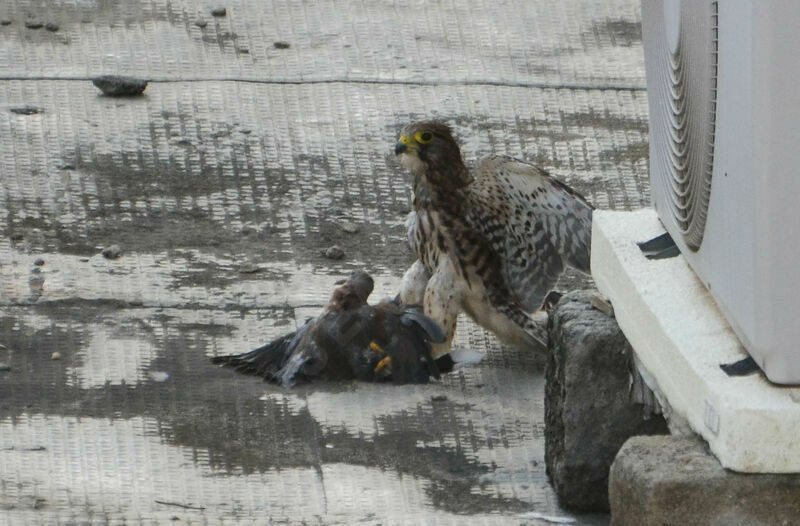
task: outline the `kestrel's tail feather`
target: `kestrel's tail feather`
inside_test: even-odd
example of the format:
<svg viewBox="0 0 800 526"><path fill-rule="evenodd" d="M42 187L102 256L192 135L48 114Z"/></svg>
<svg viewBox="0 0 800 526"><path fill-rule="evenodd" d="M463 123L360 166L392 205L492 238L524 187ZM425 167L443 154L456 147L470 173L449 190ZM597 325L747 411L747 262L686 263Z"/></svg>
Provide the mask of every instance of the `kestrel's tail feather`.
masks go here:
<svg viewBox="0 0 800 526"><path fill-rule="evenodd" d="M522 309L519 305L512 303L498 308L499 311L505 315L516 325L520 328L524 335L525 344L535 349L546 350L548 345L548 336L546 323L539 322L532 316Z"/></svg>

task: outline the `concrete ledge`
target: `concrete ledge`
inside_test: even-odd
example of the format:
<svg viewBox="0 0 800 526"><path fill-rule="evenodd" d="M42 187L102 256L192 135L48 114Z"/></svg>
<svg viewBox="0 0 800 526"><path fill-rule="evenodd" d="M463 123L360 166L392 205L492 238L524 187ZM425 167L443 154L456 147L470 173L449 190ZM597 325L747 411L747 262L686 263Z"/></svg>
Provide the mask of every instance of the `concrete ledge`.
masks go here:
<svg viewBox="0 0 800 526"><path fill-rule="evenodd" d="M629 437L642 434L667 433L666 424L660 415L646 415L642 405L631 402L631 348L615 320L591 306L589 291L574 291L565 295L551 312L549 319L550 349L546 371L545 410L545 454L547 473L559 498L559 503L567 508L588 511L608 511L608 477L610 467L619 449Z"/></svg>
<svg viewBox="0 0 800 526"><path fill-rule="evenodd" d="M617 320L645 370L657 385L653 386L665 396L673 412L687 420L692 429L708 441L711 449L724 467L738 471L779 473L800 472L800 388L775 387L760 374L743 377L729 377L718 366L747 357L746 353L711 297L682 257L655 261L646 259L636 244L662 234L664 230L652 208L633 212L596 212L593 219L592 256L592 274L600 291L612 301Z"/></svg>
<svg viewBox="0 0 800 526"><path fill-rule="evenodd" d="M620 450L611 468L609 486L612 526L715 525L723 526L789 525L796 524L800 515L800 474L742 474L725 470L702 441L695 438L677 438L669 436L638 436L628 440Z"/></svg>

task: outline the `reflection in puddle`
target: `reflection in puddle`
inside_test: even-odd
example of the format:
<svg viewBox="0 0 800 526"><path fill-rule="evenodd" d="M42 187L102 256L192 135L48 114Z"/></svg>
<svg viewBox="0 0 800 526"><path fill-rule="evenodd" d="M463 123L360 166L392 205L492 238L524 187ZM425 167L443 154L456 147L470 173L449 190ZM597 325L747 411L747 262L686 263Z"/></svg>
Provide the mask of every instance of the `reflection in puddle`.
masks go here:
<svg viewBox="0 0 800 526"><path fill-rule="evenodd" d="M302 316L303 308L233 310L130 307L110 302L79 302L11 308L1 319L13 369L0 383L0 482L3 486L1 507L15 510L81 510L75 517L97 512L103 517L154 517L158 520L194 514L217 517L269 517L313 520L314 513L347 524L354 518L389 520L410 509L443 517L467 515L505 517L532 509L560 513L544 473L541 427L543 382L531 359L487 341L485 333L468 322L461 325L457 344L487 348L489 359L425 386L317 382L288 391L211 365L208 356L241 350L278 333ZM207 508L203 510L156 504L155 500ZM49 360L54 349L66 355L59 361ZM29 457L35 460L32 469L24 470Z"/></svg>
<svg viewBox="0 0 800 526"><path fill-rule="evenodd" d="M343 463L326 463L318 467L283 467L255 473L228 473L211 467L200 453L186 446L165 445L157 436L161 426L155 418L104 419L49 416L24 414L17 418L0 420L0 508L11 521L35 517L43 521L65 516L66 509L78 516L87 515L105 520L168 520L174 517L189 519L209 515L219 518L258 518L295 523L326 518L325 524L376 519L405 522L412 519L407 510L419 510L430 518L428 481L415 477L405 477L391 470ZM433 517L455 519L450 513L433 511ZM484 521L490 516L480 514L470 517L470 521Z"/></svg>
<svg viewBox="0 0 800 526"><path fill-rule="evenodd" d="M141 339L127 338L122 339L114 337L113 333L101 325L90 328L91 338L88 343L80 352L80 365L67 368L67 384L72 385L76 380L82 389L101 387L107 384L111 385L134 384L139 381L155 356L151 345Z"/></svg>

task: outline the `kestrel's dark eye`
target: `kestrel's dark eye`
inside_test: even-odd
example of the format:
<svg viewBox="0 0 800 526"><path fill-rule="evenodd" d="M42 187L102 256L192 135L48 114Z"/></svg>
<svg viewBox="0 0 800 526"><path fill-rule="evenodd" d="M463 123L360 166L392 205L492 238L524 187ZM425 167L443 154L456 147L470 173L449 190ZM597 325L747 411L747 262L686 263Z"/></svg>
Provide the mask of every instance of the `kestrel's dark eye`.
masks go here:
<svg viewBox="0 0 800 526"><path fill-rule="evenodd" d="M432 141L433 137L433 133L426 131L422 131L415 133L414 137L417 142L421 144L426 144Z"/></svg>

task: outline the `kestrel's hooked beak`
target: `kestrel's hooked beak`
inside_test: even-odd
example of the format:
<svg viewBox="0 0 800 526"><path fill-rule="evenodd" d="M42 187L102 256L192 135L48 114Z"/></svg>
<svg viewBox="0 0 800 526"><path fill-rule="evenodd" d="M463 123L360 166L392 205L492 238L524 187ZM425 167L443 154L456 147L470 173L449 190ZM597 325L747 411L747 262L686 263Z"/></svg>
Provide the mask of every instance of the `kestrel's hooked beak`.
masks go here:
<svg viewBox="0 0 800 526"><path fill-rule="evenodd" d="M399 155L406 152L413 144L413 141L408 137L404 135L401 135L398 141L395 146L395 155Z"/></svg>

